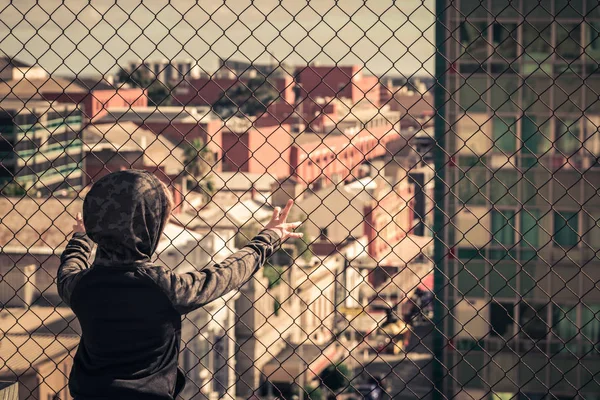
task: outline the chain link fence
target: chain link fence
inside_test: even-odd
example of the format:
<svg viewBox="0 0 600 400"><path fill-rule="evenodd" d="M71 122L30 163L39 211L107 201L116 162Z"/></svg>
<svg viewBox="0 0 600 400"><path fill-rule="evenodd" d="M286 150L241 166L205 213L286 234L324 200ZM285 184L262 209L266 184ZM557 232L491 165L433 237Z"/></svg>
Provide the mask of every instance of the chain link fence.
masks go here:
<svg viewBox="0 0 600 400"><path fill-rule="evenodd" d="M179 364L188 382L177 398L424 399L600 399L600 298L598 283L600 152L600 6L593 0L392 0L294 1L288 0L166 1L0 0L0 381L18 382L19 399L69 399L68 379L82 331L75 316L57 294L56 279L60 259L87 191L103 175L125 169L149 170L166 183L176 203L156 251L156 263L183 273L217 263L245 245L269 221L274 207L296 200L291 220L302 220L303 240L288 240L244 286L184 317Z"/></svg>

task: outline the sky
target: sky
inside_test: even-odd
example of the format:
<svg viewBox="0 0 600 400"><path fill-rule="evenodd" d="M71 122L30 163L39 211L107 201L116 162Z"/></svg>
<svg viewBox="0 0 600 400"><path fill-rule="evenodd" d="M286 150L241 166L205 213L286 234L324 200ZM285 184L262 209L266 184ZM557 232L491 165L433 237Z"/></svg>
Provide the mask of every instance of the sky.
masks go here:
<svg viewBox="0 0 600 400"><path fill-rule="evenodd" d="M323 64L358 64L366 68L365 73L397 75L427 74L433 72L434 38L434 0L194 0L42 0L0 0L0 54L32 63L36 61L46 70L57 75L94 75L107 73L136 59L192 59L204 70L210 73L215 70L218 58L263 62L273 61L304 65L314 60Z"/></svg>

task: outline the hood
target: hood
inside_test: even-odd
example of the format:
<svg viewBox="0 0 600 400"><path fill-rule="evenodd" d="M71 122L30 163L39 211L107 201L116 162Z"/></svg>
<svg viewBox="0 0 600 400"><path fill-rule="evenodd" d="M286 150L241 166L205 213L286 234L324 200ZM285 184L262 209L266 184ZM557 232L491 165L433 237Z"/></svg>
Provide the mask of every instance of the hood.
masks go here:
<svg viewBox="0 0 600 400"><path fill-rule="evenodd" d="M152 256L156 249L163 230L168 210L168 201L161 183L154 175L146 171L132 170L125 170L106 175L95 183L86 196L83 206L83 219L87 235L98 245L95 264L127 265L150 262Z"/></svg>

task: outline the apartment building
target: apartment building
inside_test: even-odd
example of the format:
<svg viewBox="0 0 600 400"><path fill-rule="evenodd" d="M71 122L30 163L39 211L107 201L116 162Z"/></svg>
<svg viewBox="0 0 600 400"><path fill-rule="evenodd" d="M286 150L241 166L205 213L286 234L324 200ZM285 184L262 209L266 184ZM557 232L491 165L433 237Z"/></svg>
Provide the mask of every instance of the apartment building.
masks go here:
<svg viewBox="0 0 600 400"><path fill-rule="evenodd" d="M82 127L82 112L74 105L53 104L40 100L30 101L25 104L21 101L8 100L2 102L0 113L0 179L3 183L17 182L19 190L29 190L44 195L62 190L71 191L80 189L82 184L81 162L83 151L80 135Z"/></svg>
<svg viewBox="0 0 600 400"><path fill-rule="evenodd" d="M600 123L600 77L598 73L600 12L597 1L518 1L465 0L437 2L445 10L442 21L446 35L440 45L445 91L438 104L445 104L437 122L442 127L446 158L437 160L438 169L444 164L445 182L449 190L440 206L443 223L444 260L438 265L448 280L440 294L449 315L443 317L443 335L448 341L443 348L443 368L449 375L444 384L445 396L463 399L487 399L491 392L499 398L546 398L548 392L555 398L594 399L600 391L596 375L600 369L597 345L600 340L600 292L597 286L600 276L598 219L600 215L599 187Z"/></svg>

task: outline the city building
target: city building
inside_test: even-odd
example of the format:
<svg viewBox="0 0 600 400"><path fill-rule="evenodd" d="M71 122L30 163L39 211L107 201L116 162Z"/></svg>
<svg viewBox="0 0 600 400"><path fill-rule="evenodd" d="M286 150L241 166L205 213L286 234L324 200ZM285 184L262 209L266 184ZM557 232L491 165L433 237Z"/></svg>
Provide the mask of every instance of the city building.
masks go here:
<svg viewBox="0 0 600 400"><path fill-rule="evenodd" d="M211 169L219 172L221 164L217 161L221 160L223 149L221 136L225 122L221 119L207 107L193 107L167 106L151 107L126 107L112 108L102 117L95 122L99 124L121 124L125 122L130 122L155 134L159 137L164 137L176 146L192 145L195 139L200 139L210 152L215 163ZM233 118L227 122L231 125L236 124L237 118Z"/></svg>
<svg viewBox="0 0 600 400"><path fill-rule="evenodd" d="M85 184L95 181L107 174L125 168L145 169L153 172L162 179L166 181L178 178L185 166L184 150L175 143L171 142L167 137L158 135L130 121L116 123L96 123L87 125L82 134L85 155L84 162L85 174L84 178Z"/></svg>
<svg viewBox="0 0 600 400"><path fill-rule="evenodd" d="M82 209L82 201L78 199L43 198L37 199L0 197L0 274L3 278L0 284L0 322L4 334L0 350L0 359L4 364L0 374L0 379L18 379L21 385L19 389L24 398L52 398L56 393L62 398L69 398L66 387L75 348L79 342L81 332L71 311L65 308L58 294L55 280L60 262L60 256L69 238L74 221L73 216ZM235 322L234 305L237 294L231 293L187 315L182 324L182 338L184 345L180 357L180 364L188 380L184 395L187 399L195 396L235 398L235 368L234 361L235 339L234 326ZM176 211L165 228L155 255L155 264L167 266L180 273L203 268L210 263L221 261L235 250L231 245L227 246L220 235L213 232L200 233L181 225L178 216L183 215Z"/></svg>
<svg viewBox="0 0 600 400"><path fill-rule="evenodd" d="M0 346L0 358L2 365L0 372L0 381L11 382L18 381L18 399L71 399L68 387L68 379L72 364L74 354L79 343L81 331L78 323L72 311L66 307L14 307L4 308L0 309L0 323L2 327L2 342Z"/></svg>
<svg viewBox="0 0 600 400"><path fill-rule="evenodd" d="M73 83L65 87L47 88L43 88L40 92L43 98L49 101L56 101L61 103L76 104L82 107L86 120L92 122L97 120L107 113L108 109L117 108L144 107L148 106L148 98L147 93L144 89L115 85L102 79L87 79L74 77L72 78L62 78Z"/></svg>
<svg viewBox="0 0 600 400"><path fill-rule="evenodd" d="M236 311L234 305L239 295L236 291L230 293L186 315L182 324L182 346L179 363L187 378L187 384L181 395L185 398L223 398L236 399L235 353L236 345L235 327L237 322ZM226 245L221 236L215 232L201 233L181 224L179 218L183 213L177 213L165 227L157 248L155 255L157 265L163 265L178 273L200 270L213 263L222 261L236 249Z"/></svg>
<svg viewBox="0 0 600 400"><path fill-rule="evenodd" d="M215 187L215 193L211 196L212 200L220 204L230 204L251 199L266 203L270 203L273 187L277 183L276 179L268 174L253 173L238 171L232 172L220 172L211 175L213 179Z"/></svg>
<svg viewBox="0 0 600 400"><path fill-rule="evenodd" d="M190 59L178 60L173 60L165 59L148 61L140 59L129 63L128 72L138 71L151 77L166 85L173 84L189 79L196 79L200 77L203 72L197 62Z"/></svg>
<svg viewBox="0 0 600 400"><path fill-rule="evenodd" d="M19 80L24 78L29 79L48 79L48 74L44 69L36 65L31 65L16 59L17 58L4 57L0 57L0 81L6 81Z"/></svg>
<svg viewBox="0 0 600 400"><path fill-rule="evenodd" d="M460 399L507 398L596 398L600 390L597 376L600 364L597 348L600 337L599 245L600 189L599 149L600 103L600 77L598 73L600 10L596 1L446 1L436 2L444 10L440 28L445 34L438 47L443 93L435 104L443 105L437 118L438 140L444 139L444 157L436 160L436 171L444 171L444 199L438 199L441 241L437 257L444 282L438 293L445 313L439 316L443 333L442 372L445 376L443 387L445 397Z"/></svg>
<svg viewBox="0 0 600 400"><path fill-rule="evenodd" d="M365 100L373 107L379 107L381 96L381 87L378 76L368 76L364 74L362 65L342 66L337 65L333 66L324 66L316 64L312 64L304 67L298 67L295 72L296 80L300 85L300 95L301 99L322 97L323 98L344 98L352 104Z"/></svg>
<svg viewBox="0 0 600 400"><path fill-rule="evenodd" d="M35 195L45 195L61 191L74 191L81 188L83 177L81 166L83 148L81 140L82 112L74 105L54 104L39 100L24 102L13 100L4 100L0 114L0 127L2 134L0 138L0 181L3 187L8 184L12 185L12 190L18 192L30 191Z"/></svg>
<svg viewBox="0 0 600 400"><path fill-rule="evenodd" d="M148 103L147 93L142 89L123 86L115 86L110 82L100 78L58 77L59 76L47 77L34 77L26 79L17 78L13 80L0 82L0 99L5 100L12 99L22 102L27 102L33 100L45 100L52 102L77 105L85 117L85 123L102 117L108 109L122 107L126 108L135 107L145 107Z"/></svg>

